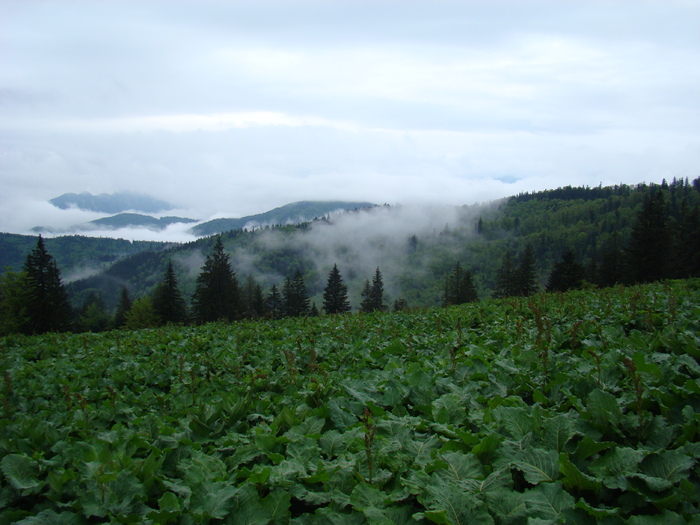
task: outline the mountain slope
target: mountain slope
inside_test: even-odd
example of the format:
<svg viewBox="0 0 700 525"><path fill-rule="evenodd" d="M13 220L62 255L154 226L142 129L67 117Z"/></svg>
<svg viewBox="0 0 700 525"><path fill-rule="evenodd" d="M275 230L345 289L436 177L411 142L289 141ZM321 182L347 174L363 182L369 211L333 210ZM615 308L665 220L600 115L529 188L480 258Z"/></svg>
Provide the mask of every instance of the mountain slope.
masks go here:
<svg viewBox="0 0 700 525"><path fill-rule="evenodd" d="M238 218L218 218L195 226L189 231L198 236L206 236L228 231L246 228L253 229L268 225L276 225L297 224L305 222L340 211L345 211L371 207L375 204L366 202L324 201L301 201L276 208L264 213Z"/></svg>
<svg viewBox="0 0 700 525"><path fill-rule="evenodd" d="M165 229L168 225L179 223L194 223L198 221L187 218L168 216L157 218L147 215L132 213L121 213L113 216L97 219L89 222L82 226L83 229L116 229L134 227L143 227L158 231Z"/></svg>
<svg viewBox="0 0 700 525"><path fill-rule="evenodd" d="M114 214L131 210L149 213L156 213L167 210L174 209L172 205L164 201L142 194L127 192L93 195L88 192L77 193L66 193L49 201L53 205L61 209L76 208L86 211L90 211Z"/></svg>

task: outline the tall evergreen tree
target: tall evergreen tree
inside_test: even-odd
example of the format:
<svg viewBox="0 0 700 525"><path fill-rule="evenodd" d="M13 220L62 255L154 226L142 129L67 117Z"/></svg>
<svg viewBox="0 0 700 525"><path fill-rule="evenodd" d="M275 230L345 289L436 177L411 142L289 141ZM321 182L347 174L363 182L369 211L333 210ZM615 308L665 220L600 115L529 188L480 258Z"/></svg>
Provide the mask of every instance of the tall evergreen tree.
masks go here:
<svg viewBox="0 0 700 525"><path fill-rule="evenodd" d="M673 276L679 278L700 277L700 205L690 208L685 200L681 203L679 215L675 230L673 249Z"/></svg>
<svg viewBox="0 0 700 525"><path fill-rule="evenodd" d="M620 233L616 231L605 241L602 247L600 257L600 262L597 273L597 284L604 287L610 287L622 282L623 278L623 253L621 247L621 237Z"/></svg>
<svg viewBox="0 0 700 525"><path fill-rule="evenodd" d="M305 283L300 271L296 271L294 279L287 278L282 292L284 305L284 312L287 317L300 317L309 315L310 309L310 302Z"/></svg>
<svg viewBox="0 0 700 525"><path fill-rule="evenodd" d="M20 272L6 271L5 274L0 276L0 336L21 332L24 323L22 318L23 314L24 278L24 274Z"/></svg>
<svg viewBox="0 0 700 525"><path fill-rule="evenodd" d="M163 281L159 284L154 293L153 298L153 307L163 323L171 323L176 324L187 322L187 310L186 303L182 294L179 289L172 263L172 261L169 261Z"/></svg>
<svg viewBox="0 0 700 525"><path fill-rule="evenodd" d="M27 256L24 269L23 325L22 329L26 333L42 333L68 330L71 321L72 312L67 293L61 280L60 273L52 256L46 251L42 237L40 235L36 247Z"/></svg>
<svg viewBox="0 0 700 525"><path fill-rule="evenodd" d="M625 273L626 281L630 283L650 282L668 277L669 262L672 243L668 221L668 215L663 191L658 191L646 196L641 210L632 229L629 243L625 250Z"/></svg>
<svg viewBox="0 0 700 525"><path fill-rule="evenodd" d="M323 309L328 314L335 314L344 313L350 311L350 306L347 295L347 285L345 285L337 265L335 263L329 274L326 286L323 295Z"/></svg>
<svg viewBox="0 0 700 525"><path fill-rule="evenodd" d="M539 286L537 282L534 253L532 247L529 243L526 247L517 270L516 277L516 295L526 297L533 295L539 290Z"/></svg>
<svg viewBox="0 0 700 525"><path fill-rule="evenodd" d="M581 287L584 277L584 268L576 259L574 251L570 248L565 251L559 262L556 263L549 277L546 288L547 292L563 292L572 289L577 289Z"/></svg>
<svg viewBox="0 0 700 525"><path fill-rule="evenodd" d="M242 314L244 318L255 319L262 317L265 313L265 301L262 289L260 285L259 285L251 274L246 279L242 291Z"/></svg>
<svg viewBox="0 0 700 525"><path fill-rule="evenodd" d="M463 304L470 302L476 301L478 297L471 272L467 270L462 269L460 262L457 262L453 271L447 276L445 286L445 292L443 300L443 306Z"/></svg>
<svg viewBox="0 0 700 525"><path fill-rule="evenodd" d="M518 277L516 268L513 261L512 252L508 249L503 256L499 267L497 271L495 285L493 292L493 298L504 298L516 295L518 294L519 289L517 281Z"/></svg>
<svg viewBox="0 0 700 525"><path fill-rule="evenodd" d="M127 287L123 286L121 291L119 300L115 311L114 320L114 325L117 329L123 327L126 321L126 315L131 308L132 303Z"/></svg>
<svg viewBox="0 0 700 525"><path fill-rule="evenodd" d="M224 252L222 240L218 237L212 253L208 256L201 272L197 279L196 289L193 298L193 304L195 317L200 323L212 322L221 320L230 321L239 318L239 303L240 299L238 283L230 264L229 255Z"/></svg>
<svg viewBox="0 0 700 525"><path fill-rule="evenodd" d="M362 300L360 308L361 312L366 312L383 311L386 307L384 303L383 292L384 294L382 274L378 266L371 283L367 280L362 292Z"/></svg>
<svg viewBox="0 0 700 525"><path fill-rule="evenodd" d="M267 313L271 319L281 319L284 315L284 301L279 291L277 286L273 284L269 293L266 299L266 307Z"/></svg>

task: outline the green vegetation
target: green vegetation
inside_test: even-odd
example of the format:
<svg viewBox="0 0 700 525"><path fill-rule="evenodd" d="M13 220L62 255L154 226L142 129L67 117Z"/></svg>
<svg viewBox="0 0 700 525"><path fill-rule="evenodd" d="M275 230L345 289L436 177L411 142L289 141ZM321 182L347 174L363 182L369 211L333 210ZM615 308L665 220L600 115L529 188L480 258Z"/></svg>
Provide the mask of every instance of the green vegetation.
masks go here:
<svg viewBox="0 0 700 525"><path fill-rule="evenodd" d="M495 300L430 310L316 317L85 334L14 335L1 339L0 523L297 523L576 524L699 523L700 505L700 280L689 280Z"/></svg>

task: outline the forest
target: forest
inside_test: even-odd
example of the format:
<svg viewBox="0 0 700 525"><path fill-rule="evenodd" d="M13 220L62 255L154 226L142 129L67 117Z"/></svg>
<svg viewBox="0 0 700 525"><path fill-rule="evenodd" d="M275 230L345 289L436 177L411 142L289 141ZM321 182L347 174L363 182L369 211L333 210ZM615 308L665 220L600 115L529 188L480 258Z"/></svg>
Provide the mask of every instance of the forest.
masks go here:
<svg viewBox="0 0 700 525"><path fill-rule="evenodd" d="M35 240L22 268L6 271L0 279L0 333L58 331L100 331L123 326L138 328L173 323L201 323L213 321L307 316L355 311L394 310L460 304L490 297L530 296L540 291L556 292L585 287L603 287L700 276L700 180L674 180L670 183L590 188L565 188L517 195L496 204L455 207L444 226L434 227L442 217L409 216L410 210L388 206L352 211L343 215L300 224L248 230L234 230L181 245L105 240L99 242L116 244L121 256L101 261L102 269L88 277L63 284L58 262L71 260L65 252L75 252L79 237L61 246L57 239ZM61 312L58 319L50 322L46 309ZM47 247L60 247L54 256Z"/></svg>

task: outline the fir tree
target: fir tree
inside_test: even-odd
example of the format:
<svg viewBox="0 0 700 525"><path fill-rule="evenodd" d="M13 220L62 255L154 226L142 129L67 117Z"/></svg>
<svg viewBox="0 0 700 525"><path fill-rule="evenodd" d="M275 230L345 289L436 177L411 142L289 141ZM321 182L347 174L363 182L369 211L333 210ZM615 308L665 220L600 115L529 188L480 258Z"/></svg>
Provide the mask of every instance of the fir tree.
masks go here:
<svg viewBox="0 0 700 525"><path fill-rule="evenodd" d="M244 318L256 319L264 316L266 308L265 307L265 300L261 286L256 282L252 275L249 275L246 280L242 292L242 314Z"/></svg>
<svg viewBox="0 0 700 525"><path fill-rule="evenodd" d="M187 309L185 301L179 289L172 263L172 261L169 261L163 281L159 284L154 293L153 298L153 307L163 323L171 323L175 324L187 322Z"/></svg>
<svg viewBox="0 0 700 525"><path fill-rule="evenodd" d="M121 292L118 304L117 305L114 318L114 326L117 328L123 327L126 321L126 316L127 312L131 309L132 303L128 290L125 285L123 286Z"/></svg>
<svg viewBox="0 0 700 525"><path fill-rule="evenodd" d="M295 275L294 279L287 278L282 292L284 305L284 312L286 317L300 317L309 315L310 304L306 287L303 277L298 270Z"/></svg>
<svg viewBox="0 0 700 525"><path fill-rule="evenodd" d="M34 333L38 334L55 331L63 331L69 329L72 313L67 293L60 277L60 273L52 256L46 251L42 237L40 235L36 247L28 255L24 266L23 293L23 314L22 318L23 324L22 330L26 333Z"/></svg>
<svg viewBox="0 0 700 525"><path fill-rule="evenodd" d="M266 305L267 313L271 319L281 319L284 315L284 302L282 297L276 285L273 284L269 293L266 300Z"/></svg>
<svg viewBox="0 0 700 525"><path fill-rule="evenodd" d="M600 261L597 272L597 284L604 287L610 287L622 282L623 278L623 253L621 247L621 236L619 232L613 232L609 238L605 241L601 250Z"/></svg>
<svg viewBox="0 0 700 525"><path fill-rule="evenodd" d="M531 245L528 243L516 273L516 295L526 297L533 295L539 290L539 286L537 282L536 273L534 253Z"/></svg>
<svg viewBox="0 0 700 525"><path fill-rule="evenodd" d="M497 271L495 285L493 293L493 298L504 298L517 295L519 288L517 282L517 272L513 262L512 252L508 249L503 256L500 267Z"/></svg>
<svg viewBox="0 0 700 525"><path fill-rule="evenodd" d="M672 246L666 205L663 191L657 191L650 195L646 196L642 208L632 229L629 243L625 251L625 277L627 282L632 283L650 282L666 278L668 272L669 254Z"/></svg>
<svg viewBox="0 0 700 525"><path fill-rule="evenodd" d="M583 282L584 276L584 268L577 261L573 250L569 248L563 255L559 262L556 263L549 277L546 288L547 292L564 292L568 290L580 288Z"/></svg>
<svg viewBox="0 0 700 525"><path fill-rule="evenodd" d="M344 283L336 263L329 274L326 286L323 295L323 309L328 314L335 314L344 313L350 311L350 306L347 295L347 287Z"/></svg>
<svg viewBox="0 0 700 525"><path fill-rule="evenodd" d="M460 263L457 262L453 271L447 276L445 286L445 292L443 302L444 306L464 304L470 302L476 301L478 297L473 281L472 275L469 270L463 270Z"/></svg>
<svg viewBox="0 0 700 525"><path fill-rule="evenodd" d="M385 308L383 296L383 278L379 266L377 268L371 284L367 279L362 292L362 300L360 310L365 313L377 311L383 311Z"/></svg>
<svg viewBox="0 0 700 525"><path fill-rule="evenodd" d="M220 237L218 237L212 253L207 258L204 266L197 280L196 288L193 298L194 313L197 320L202 323L211 322L222 320L231 321L239 317L239 289L236 277L230 266L229 255L224 252L223 244Z"/></svg>

